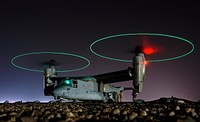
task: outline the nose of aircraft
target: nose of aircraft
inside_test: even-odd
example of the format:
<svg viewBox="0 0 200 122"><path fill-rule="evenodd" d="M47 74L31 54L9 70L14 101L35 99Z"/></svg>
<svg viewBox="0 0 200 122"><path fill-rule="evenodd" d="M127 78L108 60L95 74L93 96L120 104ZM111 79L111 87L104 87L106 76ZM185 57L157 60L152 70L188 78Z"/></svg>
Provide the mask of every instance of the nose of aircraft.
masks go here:
<svg viewBox="0 0 200 122"><path fill-rule="evenodd" d="M61 87L59 87L53 90L53 95L56 96L62 96L63 94L63 90L65 90Z"/></svg>

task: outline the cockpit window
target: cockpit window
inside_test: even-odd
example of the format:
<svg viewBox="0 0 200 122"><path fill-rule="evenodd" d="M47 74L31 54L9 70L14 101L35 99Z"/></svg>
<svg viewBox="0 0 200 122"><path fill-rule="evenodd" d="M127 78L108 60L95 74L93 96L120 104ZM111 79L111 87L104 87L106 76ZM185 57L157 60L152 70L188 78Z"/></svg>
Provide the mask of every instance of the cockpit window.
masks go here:
<svg viewBox="0 0 200 122"><path fill-rule="evenodd" d="M77 88L77 81L75 80L73 80L73 88Z"/></svg>

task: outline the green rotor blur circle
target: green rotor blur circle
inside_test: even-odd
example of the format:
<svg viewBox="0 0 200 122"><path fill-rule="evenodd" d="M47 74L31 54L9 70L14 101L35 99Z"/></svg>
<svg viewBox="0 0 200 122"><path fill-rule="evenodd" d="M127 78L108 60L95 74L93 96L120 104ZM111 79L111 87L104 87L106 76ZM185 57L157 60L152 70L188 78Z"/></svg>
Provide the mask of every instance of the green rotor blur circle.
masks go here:
<svg viewBox="0 0 200 122"><path fill-rule="evenodd" d="M90 65L90 61L86 58L82 56L74 54L63 52L30 52L32 53L27 53L18 55L14 57L11 59L11 63L14 67L25 70L29 71L38 72L44 72L43 70L35 69L28 68L21 66L17 65L14 61L17 59L27 56L34 55L47 54L62 55L76 57L84 60L88 62L87 63L85 66L78 68L71 69L67 70L57 70L57 72L71 72L81 70L86 68Z"/></svg>
<svg viewBox="0 0 200 122"><path fill-rule="evenodd" d="M194 51L194 44L190 41L184 38L172 35L163 34L159 33L128 33L124 34L120 34L108 36L101 38L93 42L90 46L90 51L94 54L100 57L105 59L117 61L124 62L132 62L132 60L126 60L117 58L113 58L106 56L105 56L94 51L93 48L94 45L101 42L101 41L105 41L106 39L110 39L119 37L132 36L155 36L166 37L180 40L181 41L185 42L191 46L191 49L187 52L181 55L180 55L173 57L166 58L154 60L148 60L148 62L160 62L173 60L181 58L186 56L190 54Z"/></svg>

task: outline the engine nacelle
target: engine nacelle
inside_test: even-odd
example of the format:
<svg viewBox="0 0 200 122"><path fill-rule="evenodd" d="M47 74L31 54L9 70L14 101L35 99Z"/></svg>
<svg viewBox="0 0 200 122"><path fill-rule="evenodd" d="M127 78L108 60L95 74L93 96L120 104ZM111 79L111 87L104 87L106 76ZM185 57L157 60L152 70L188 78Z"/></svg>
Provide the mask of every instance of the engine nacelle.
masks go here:
<svg viewBox="0 0 200 122"><path fill-rule="evenodd" d="M47 68L46 68L44 72L44 86L43 84L44 88L44 95L49 96L53 93L50 93L53 91L55 83L49 78L51 77L55 77L56 75L56 73L55 66L51 66Z"/></svg>
<svg viewBox="0 0 200 122"><path fill-rule="evenodd" d="M133 80L133 86L134 90L136 93L140 93L142 91L143 83L143 82L145 78L145 65L146 63L145 58L143 53L138 53L138 55L136 55L133 59L133 75L134 73L133 77L134 75Z"/></svg>

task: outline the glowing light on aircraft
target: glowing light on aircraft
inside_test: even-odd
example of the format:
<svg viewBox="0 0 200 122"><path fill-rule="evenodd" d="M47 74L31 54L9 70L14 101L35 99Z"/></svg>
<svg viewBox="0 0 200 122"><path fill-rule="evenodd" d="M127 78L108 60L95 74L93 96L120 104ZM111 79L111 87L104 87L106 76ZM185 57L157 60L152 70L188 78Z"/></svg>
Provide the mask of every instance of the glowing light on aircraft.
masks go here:
<svg viewBox="0 0 200 122"><path fill-rule="evenodd" d="M143 52L147 55L149 55L157 52L158 50L153 48L147 47L146 46L143 50Z"/></svg>

